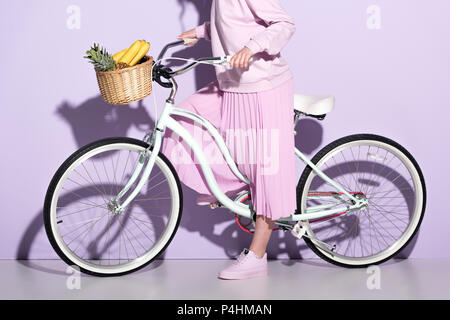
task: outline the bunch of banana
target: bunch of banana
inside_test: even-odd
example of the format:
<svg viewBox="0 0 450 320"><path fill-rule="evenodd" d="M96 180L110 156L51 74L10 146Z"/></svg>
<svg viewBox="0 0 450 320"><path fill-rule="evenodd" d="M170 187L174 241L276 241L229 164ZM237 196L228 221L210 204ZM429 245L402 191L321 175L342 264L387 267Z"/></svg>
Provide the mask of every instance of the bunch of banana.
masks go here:
<svg viewBox="0 0 450 320"><path fill-rule="evenodd" d="M150 44L144 40L137 40L128 48L121 51L117 53L112 56L118 68L121 69L127 67L131 67L137 64L147 53L150 47Z"/></svg>

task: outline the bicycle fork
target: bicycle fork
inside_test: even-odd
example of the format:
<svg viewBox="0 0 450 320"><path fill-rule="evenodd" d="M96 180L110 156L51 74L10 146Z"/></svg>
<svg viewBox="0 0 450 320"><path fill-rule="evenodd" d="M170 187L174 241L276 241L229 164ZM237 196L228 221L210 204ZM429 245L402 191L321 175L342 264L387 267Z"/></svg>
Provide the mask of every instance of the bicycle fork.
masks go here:
<svg viewBox="0 0 450 320"><path fill-rule="evenodd" d="M113 214L118 214L124 211L127 206L139 193L148 179L150 175L162 145L163 131L156 126L153 132L149 133L144 137L144 141L148 143L149 147L145 150L140 152L138 161L134 171L124 188L120 191L118 195L108 203L108 209L112 211ZM142 175L136 187L135 188L121 204L120 202L121 198L128 192L131 187L137 180L142 171ZM153 146L153 147L149 156L150 147ZM147 165L144 164L148 158Z"/></svg>

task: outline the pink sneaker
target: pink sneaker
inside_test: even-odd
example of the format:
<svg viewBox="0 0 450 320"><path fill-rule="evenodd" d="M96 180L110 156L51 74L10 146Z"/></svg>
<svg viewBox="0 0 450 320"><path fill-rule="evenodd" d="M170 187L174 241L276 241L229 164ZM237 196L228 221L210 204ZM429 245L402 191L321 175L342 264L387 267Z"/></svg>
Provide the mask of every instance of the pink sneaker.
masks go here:
<svg viewBox="0 0 450 320"><path fill-rule="evenodd" d="M252 250L244 249L234 263L230 266L221 271L218 275L219 278L224 279L236 279L234 280L251 278L255 277L266 276L268 272L267 269L267 253L265 253L263 257L259 258Z"/></svg>

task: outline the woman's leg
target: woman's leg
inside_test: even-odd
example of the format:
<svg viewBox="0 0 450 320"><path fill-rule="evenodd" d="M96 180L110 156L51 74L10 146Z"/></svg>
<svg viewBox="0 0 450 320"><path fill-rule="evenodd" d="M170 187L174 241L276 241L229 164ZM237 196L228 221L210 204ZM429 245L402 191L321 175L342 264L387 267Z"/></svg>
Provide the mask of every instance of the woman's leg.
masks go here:
<svg viewBox="0 0 450 320"><path fill-rule="evenodd" d="M245 174L250 182L250 191L253 209L257 214L255 232L249 249L244 249L234 263L219 273L219 278L226 279L242 279L258 276L267 275L267 246L276 220L288 216L296 210L296 173L294 147L293 108L293 79L276 89L259 92L247 93L225 92L223 96L221 128L231 130L226 136L227 143L240 171Z"/></svg>
<svg viewBox="0 0 450 320"><path fill-rule="evenodd" d="M251 244L249 249L255 253L260 258L264 256L274 225L274 221L265 216L261 215L257 215L256 221L256 225L255 230Z"/></svg>
<svg viewBox="0 0 450 320"><path fill-rule="evenodd" d="M257 215L256 220L256 226L255 231L251 245L249 249L244 249L234 263L220 272L218 277L222 279L243 279L260 276L266 276L268 272L267 263L267 257L266 248L269 241L274 224L274 221L263 215Z"/></svg>

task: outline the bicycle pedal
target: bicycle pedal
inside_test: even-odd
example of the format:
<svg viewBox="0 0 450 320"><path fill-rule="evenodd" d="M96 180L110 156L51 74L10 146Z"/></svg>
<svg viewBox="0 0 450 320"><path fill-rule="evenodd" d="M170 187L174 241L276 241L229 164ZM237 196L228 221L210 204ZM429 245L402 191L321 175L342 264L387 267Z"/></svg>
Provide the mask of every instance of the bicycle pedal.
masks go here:
<svg viewBox="0 0 450 320"><path fill-rule="evenodd" d="M317 242L329 248L331 252L335 252L337 248L336 244L334 244L332 245L320 240L315 237L312 237L308 235L305 234L303 235L313 241Z"/></svg>
<svg viewBox="0 0 450 320"><path fill-rule="evenodd" d="M306 233L305 222L301 221L297 222L293 228L292 227L291 233L293 236L299 239L301 239L305 234Z"/></svg>

